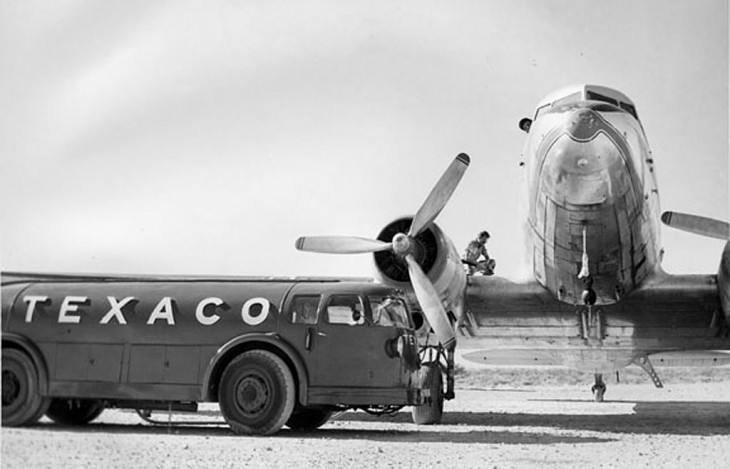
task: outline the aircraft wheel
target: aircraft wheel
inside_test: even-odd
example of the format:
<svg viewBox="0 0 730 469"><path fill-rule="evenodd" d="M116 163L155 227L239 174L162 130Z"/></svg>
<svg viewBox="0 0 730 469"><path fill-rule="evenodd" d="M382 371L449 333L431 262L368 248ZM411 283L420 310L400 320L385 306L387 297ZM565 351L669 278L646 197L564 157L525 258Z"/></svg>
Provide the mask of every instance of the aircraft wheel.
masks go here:
<svg viewBox="0 0 730 469"><path fill-rule="evenodd" d="M305 408L293 412L290 418L287 420L286 425L294 431L307 432L315 430L325 424L332 415L333 411L309 408Z"/></svg>
<svg viewBox="0 0 730 469"><path fill-rule="evenodd" d="M83 399L66 399L60 398L58 399L53 399L46 413L49 418L56 423L64 425L84 425L96 419L104 411L104 404L101 400Z"/></svg>
<svg viewBox="0 0 730 469"><path fill-rule="evenodd" d="M441 423L443 411L443 404L444 396L441 370L437 363L427 363L422 366L417 375L418 383L418 387L423 390L428 390L430 395L424 404L412 407L412 417L415 424L422 425L428 425Z"/></svg>
<svg viewBox="0 0 730 469"><path fill-rule="evenodd" d="M596 402L604 402L604 397L606 390L606 386L604 385L594 385L593 387L592 385L592 390L595 403Z"/></svg>
<svg viewBox="0 0 730 469"><path fill-rule="evenodd" d="M26 354L19 350L6 348L2 350L2 424L8 426L19 426L33 424L44 414L50 403L50 398L39 396L38 373L32 361Z"/></svg>
<svg viewBox="0 0 730 469"><path fill-rule="evenodd" d="M291 372L283 360L271 352L260 350L252 350L237 356L224 370L219 387L219 402L222 414L234 433L241 435L270 435L276 433L292 415L295 399L295 383Z"/></svg>

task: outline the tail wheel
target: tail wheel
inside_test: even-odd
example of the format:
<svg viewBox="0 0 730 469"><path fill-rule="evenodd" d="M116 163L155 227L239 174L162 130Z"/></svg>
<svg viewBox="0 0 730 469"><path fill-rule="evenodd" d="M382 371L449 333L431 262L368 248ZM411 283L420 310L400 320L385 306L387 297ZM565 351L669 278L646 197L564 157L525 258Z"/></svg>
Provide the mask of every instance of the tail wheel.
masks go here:
<svg viewBox="0 0 730 469"><path fill-rule="evenodd" d="M326 423L332 415L333 411L309 408L302 409L292 413L291 417L287 420L286 424L291 430L305 432L312 431L320 427Z"/></svg>
<svg viewBox="0 0 730 469"><path fill-rule="evenodd" d="M101 400L79 399L53 399L46 413L47 416L56 423L66 425L84 425L96 419L104 410L104 404Z"/></svg>
<svg viewBox="0 0 730 469"><path fill-rule="evenodd" d="M428 391L428 395L424 404L412 407L412 417L415 424L422 425L438 424L441 423L443 411L443 403L444 399L442 375L438 363L426 363L419 370L417 376L417 387L425 391Z"/></svg>
<svg viewBox="0 0 730 469"><path fill-rule="evenodd" d="M50 403L50 399L39 395L38 373L31 359L24 353L15 349L2 349L2 424L8 426L19 426L33 424L45 413Z"/></svg>
<svg viewBox="0 0 730 469"><path fill-rule="evenodd" d="M283 360L271 352L260 350L252 350L244 353L235 358L224 370L219 387L219 403L224 418L235 433L241 435L271 435L281 429L292 413L295 401L295 383L291 372Z"/></svg>

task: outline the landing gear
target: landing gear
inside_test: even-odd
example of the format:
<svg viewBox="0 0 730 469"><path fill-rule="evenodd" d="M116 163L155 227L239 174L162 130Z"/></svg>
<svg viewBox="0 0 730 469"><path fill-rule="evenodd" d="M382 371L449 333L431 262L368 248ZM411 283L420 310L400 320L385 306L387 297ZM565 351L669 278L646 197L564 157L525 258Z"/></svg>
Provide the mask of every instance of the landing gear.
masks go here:
<svg viewBox="0 0 730 469"><path fill-rule="evenodd" d="M593 394L594 400L596 402L604 402L604 395L607 389L606 385L603 380L603 375L600 373L595 373L594 376L595 380L594 384L591 389Z"/></svg>
<svg viewBox="0 0 730 469"><path fill-rule="evenodd" d="M440 424L442 419L444 394L442 376L439 364L433 362L424 364L418 372L418 387L422 389L426 392L426 401L421 405L412 407L412 417L415 424L420 425L427 425Z"/></svg>

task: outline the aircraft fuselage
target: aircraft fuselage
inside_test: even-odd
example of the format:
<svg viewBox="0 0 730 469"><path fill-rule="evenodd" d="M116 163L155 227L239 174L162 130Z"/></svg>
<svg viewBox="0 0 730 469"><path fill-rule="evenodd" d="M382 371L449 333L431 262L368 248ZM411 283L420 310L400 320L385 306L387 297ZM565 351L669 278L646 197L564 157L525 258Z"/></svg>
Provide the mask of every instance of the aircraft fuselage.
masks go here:
<svg viewBox="0 0 730 469"><path fill-rule="evenodd" d="M659 199L654 173L652 156L633 104L625 95L607 88L585 85L555 93L541 102L536 111L523 154L528 197L525 229L528 243L527 254L535 279L561 301L570 304L583 304L588 285L595 293L595 304L603 305L615 303L636 289L660 266L659 221Z"/></svg>

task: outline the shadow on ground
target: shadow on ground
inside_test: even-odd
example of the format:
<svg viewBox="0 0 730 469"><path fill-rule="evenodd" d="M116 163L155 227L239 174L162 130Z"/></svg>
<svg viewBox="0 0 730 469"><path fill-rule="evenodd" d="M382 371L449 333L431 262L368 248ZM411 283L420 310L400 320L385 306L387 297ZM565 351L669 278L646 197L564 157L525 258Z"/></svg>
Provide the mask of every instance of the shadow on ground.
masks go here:
<svg viewBox="0 0 730 469"><path fill-rule="evenodd" d="M634 405L632 414L575 414L491 412L444 412L443 424L498 427L546 427L565 430L586 430L599 432L686 435L730 435L730 402L695 402L681 401L659 402L641 402L611 401L615 403L625 403ZM401 412L392 417L377 417L362 413L350 412L339 417L340 420L358 421L375 421L379 419L402 423L411 422L410 412ZM561 399L559 402L570 402Z"/></svg>
<svg viewBox="0 0 730 469"><path fill-rule="evenodd" d="M412 424L412 429L402 429L344 428L333 425L327 425L313 432L296 432L285 428L272 438L331 440L351 440L355 439L382 442L475 444L505 444L528 445L597 443L617 441L615 438L604 437L549 434L537 431L523 431L463 430L442 425L438 426L418 427ZM164 435L186 438L192 436L231 438L248 438L234 435L228 427L174 426L170 428L145 424L125 424L93 423L80 428L47 423L41 423L34 426L23 428L22 431L33 431L41 433L52 432L70 432L80 434L96 434L100 433L121 435L128 434L157 436ZM359 419L346 419L353 421Z"/></svg>

